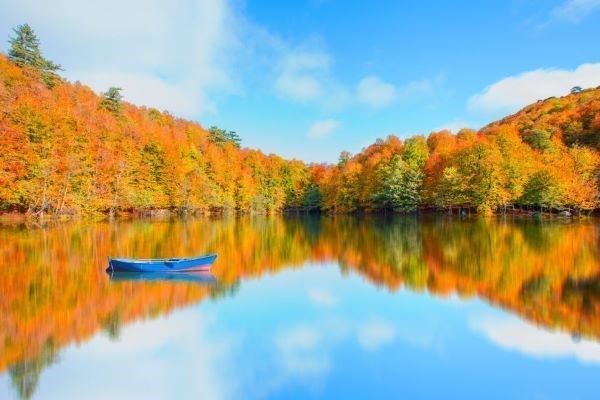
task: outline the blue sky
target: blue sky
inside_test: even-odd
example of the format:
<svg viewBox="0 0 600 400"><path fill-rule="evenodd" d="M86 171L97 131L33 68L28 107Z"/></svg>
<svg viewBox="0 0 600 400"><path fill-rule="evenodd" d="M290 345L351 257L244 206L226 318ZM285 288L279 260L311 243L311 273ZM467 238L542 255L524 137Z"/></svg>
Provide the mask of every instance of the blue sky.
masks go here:
<svg viewBox="0 0 600 400"><path fill-rule="evenodd" d="M567 93L572 86L592 87L600 85L600 0L512 0L488 2L462 1L376 2L328 0L267 1L177 0L168 2L153 0L86 2L71 0L40 2L29 0L0 0L0 35L8 37L13 26L27 21L39 34L45 54L65 68L64 76L71 80L80 80L100 92L111 86L122 86L126 100L167 110L176 115L200 121L205 126L215 125L239 132L245 146L309 161L336 161L342 149L355 153L378 138L397 133L400 137L446 128L455 130L464 126L477 128L538 99Z"/></svg>

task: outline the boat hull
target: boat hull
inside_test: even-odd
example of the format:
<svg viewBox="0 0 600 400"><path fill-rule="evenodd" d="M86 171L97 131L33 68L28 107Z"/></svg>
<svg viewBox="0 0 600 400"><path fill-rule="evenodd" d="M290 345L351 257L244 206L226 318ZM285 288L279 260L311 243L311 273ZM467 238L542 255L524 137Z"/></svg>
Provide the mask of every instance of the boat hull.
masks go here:
<svg viewBox="0 0 600 400"><path fill-rule="evenodd" d="M209 271L217 255L208 255L206 256L176 259L163 259L145 260L114 258L116 259L108 258L109 264L107 271L138 272L180 272L203 271Z"/></svg>

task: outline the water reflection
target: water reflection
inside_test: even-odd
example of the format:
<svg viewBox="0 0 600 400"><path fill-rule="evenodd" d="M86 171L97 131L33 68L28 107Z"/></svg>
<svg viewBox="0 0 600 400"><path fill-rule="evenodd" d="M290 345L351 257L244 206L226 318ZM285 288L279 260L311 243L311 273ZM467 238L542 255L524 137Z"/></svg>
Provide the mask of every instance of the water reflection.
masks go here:
<svg viewBox="0 0 600 400"><path fill-rule="evenodd" d="M551 357L573 356L581 362L593 364L600 364L600 343L596 341L578 338L574 338L568 334L560 332L552 332L533 326L515 318L479 318L471 321L473 329L482 333L493 343L503 348L520 352L524 354L542 358Z"/></svg>
<svg viewBox="0 0 600 400"><path fill-rule="evenodd" d="M500 346L534 354L541 352L544 343L560 352L571 352L584 360L586 354L596 354L600 331L600 226L593 220L575 223L485 219L349 218L284 218L275 217L208 220L61 224L43 229L30 230L21 226L0 228L0 261L3 275L0 284L0 372L8 371L14 386L21 398L29 398L34 391L40 372L56 361L62 348L72 343L83 343L102 330L113 340L120 338L124 326L140 320L157 317L205 300L235 295L242 281L301 267L307 263L319 264L334 263L345 273L357 274L374 285L394 292L404 286L415 292L426 291L436 296L475 296L503 308L536 325L563 332L564 337L549 339L530 325L501 321L474 321L472 327ZM216 252L219 256L212 270L214 277L187 277L107 276L104 272L107 256L151 258L192 255ZM320 340L315 328L299 325L289 332L281 332L276 341L285 368L311 373L329 368L329 362L318 349L306 359L307 346ZM388 322L374 318L355 328L357 341L365 351L375 351L400 335ZM339 300L324 288L310 288L309 299L322 308L334 308ZM570 336L579 338L585 346L571 347ZM404 332L403 337L417 342L424 337ZM326 329L344 329L334 324Z"/></svg>
<svg viewBox="0 0 600 400"><path fill-rule="evenodd" d="M21 399L30 399L34 393L38 383L40 375L43 369L51 365L58 359L53 345L50 341L43 344L41 351L30 358L26 358L17 362L9 367L9 373L12 381L17 393Z"/></svg>
<svg viewBox="0 0 600 400"><path fill-rule="evenodd" d="M115 282L132 281L137 281L148 282L152 281L165 282L192 282L213 285L217 282L213 274L209 272L131 272L107 271L107 274L111 280Z"/></svg>

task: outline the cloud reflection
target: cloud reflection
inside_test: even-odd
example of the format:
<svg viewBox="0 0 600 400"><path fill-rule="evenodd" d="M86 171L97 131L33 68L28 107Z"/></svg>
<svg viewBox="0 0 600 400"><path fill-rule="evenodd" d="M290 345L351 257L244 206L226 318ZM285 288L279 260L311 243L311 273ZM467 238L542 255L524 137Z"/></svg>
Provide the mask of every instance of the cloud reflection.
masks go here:
<svg viewBox="0 0 600 400"><path fill-rule="evenodd" d="M476 331L482 333L492 342L503 349L514 350L526 355L542 358L574 357L582 362L592 364L600 364L600 343L587 340L577 340L570 335L562 332L553 332L534 326L516 318L502 317L490 317L472 319L470 323L472 328Z"/></svg>
<svg viewBox="0 0 600 400"><path fill-rule="evenodd" d="M317 288L310 288L308 291L308 296L310 301L314 304L321 307L329 308L333 308L338 304L338 300L329 290Z"/></svg>
<svg viewBox="0 0 600 400"><path fill-rule="evenodd" d="M315 327L303 326L298 326L287 331L276 337L276 346L279 352L279 359L284 370L296 375L302 376L315 375L321 375L327 372L331 368L331 364L329 356L326 351L323 351L325 337L322 332Z"/></svg>
<svg viewBox="0 0 600 400"><path fill-rule="evenodd" d="M229 359L238 345L236 336L215 336L211 331L215 322L212 316L185 311L174 313L168 317L134 324L124 328L117 342L104 335L99 335L81 348L71 348L64 354L65 364L60 368L63 374L66 370L69 377L68 385L40 386L40 398L51 398L146 399L177 398L184 393L186 397L219 399L234 398L236 389L235 381L229 380L220 367L223 361ZM111 384L102 385L90 381L88 377L100 377ZM48 376L50 380L60 381L56 377ZM179 393L180 388L185 388L183 393ZM48 375L54 373L50 368ZM93 393L89 390L94 387Z"/></svg>
<svg viewBox="0 0 600 400"><path fill-rule="evenodd" d="M364 350L371 351L375 351L388 344L392 343L396 337L396 332L393 326L388 322L381 320L373 320L359 326L357 330L357 339L359 344Z"/></svg>

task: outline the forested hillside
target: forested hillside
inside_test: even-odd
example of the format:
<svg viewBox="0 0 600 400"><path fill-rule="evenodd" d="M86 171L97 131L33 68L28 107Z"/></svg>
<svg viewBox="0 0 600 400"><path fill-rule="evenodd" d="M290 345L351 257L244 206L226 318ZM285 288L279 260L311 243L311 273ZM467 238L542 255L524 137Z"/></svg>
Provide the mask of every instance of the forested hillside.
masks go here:
<svg viewBox="0 0 600 400"><path fill-rule="evenodd" d="M329 212L378 211L412 212L424 207L439 209L465 207L485 213L521 207L554 210L565 208L587 211L600 207L600 89L574 89L571 95L538 102L509 117L489 125L478 132L465 129L455 135L445 130L401 141L395 135L379 141L353 156L344 151L336 165L311 165L240 147L238 134L214 127L208 130L197 124L151 108L139 107L122 101L120 88L113 87L100 96L83 84L66 82L56 74L62 67L42 57L37 39L29 27L25 25L17 28L8 55L0 55L0 211L44 215L114 214L127 211L167 209L178 212L239 212L274 213L285 209L320 210Z"/></svg>
<svg viewBox="0 0 600 400"><path fill-rule="evenodd" d="M532 147L539 150L546 150L551 146L553 141L559 141L570 147L579 146L584 146L600 151L600 85L599 88L583 90L578 87L573 88L571 94L561 98L553 97L530 105L513 115L493 123L482 129L483 132L493 132L501 126L510 126L517 129L523 140Z"/></svg>
<svg viewBox="0 0 600 400"><path fill-rule="evenodd" d="M418 136L402 141L393 136L377 142L353 157L343 153L337 166L329 167L323 166L313 169L313 180L317 182L323 197L323 209L341 211L394 209L400 211L414 211L421 207L447 208L468 207L486 213L522 207L536 209L559 210L566 207L578 211L596 209L600 204L600 88L584 90L575 89L573 94L560 98L550 98L527 107L516 114L484 127L478 132L464 128L455 135L447 131L430 133L428 137Z"/></svg>
<svg viewBox="0 0 600 400"><path fill-rule="evenodd" d="M259 151L239 148L239 141L235 133L212 128L208 132L198 124L180 119L151 108L138 107L121 101L119 88L112 88L103 96L98 96L89 88L78 82L73 84L56 78L49 81L46 71L27 65L20 66L5 55L0 56L0 210L32 213L79 214L94 212L109 213L137 209L169 209L203 211L241 211L272 212L294 202L308 182L307 167L301 162L284 160L276 155L266 155Z"/></svg>

